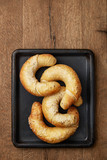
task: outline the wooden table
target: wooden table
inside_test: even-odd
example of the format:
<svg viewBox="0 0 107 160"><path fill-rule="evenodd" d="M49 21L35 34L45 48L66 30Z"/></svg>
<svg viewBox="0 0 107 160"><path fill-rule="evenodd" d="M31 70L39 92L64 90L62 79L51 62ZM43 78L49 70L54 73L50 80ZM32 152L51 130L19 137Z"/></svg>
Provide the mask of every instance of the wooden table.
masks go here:
<svg viewBox="0 0 107 160"><path fill-rule="evenodd" d="M107 96L107 61L106 57L107 53L107 47L106 8L106 0L0 0L0 160L64 160L106 160L107 158L106 154L107 142L107 129L106 131L107 114L106 102ZM11 55L13 51L18 48L47 48L45 49L53 48L72 49L70 48L80 49L78 48L90 49L94 52L95 56L95 68L96 82L95 80L96 88L96 98L95 121L95 127L96 131L95 134L96 140L94 145L90 148L53 148L49 149L29 148L28 149L24 148L15 148L11 141Z"/></svg>

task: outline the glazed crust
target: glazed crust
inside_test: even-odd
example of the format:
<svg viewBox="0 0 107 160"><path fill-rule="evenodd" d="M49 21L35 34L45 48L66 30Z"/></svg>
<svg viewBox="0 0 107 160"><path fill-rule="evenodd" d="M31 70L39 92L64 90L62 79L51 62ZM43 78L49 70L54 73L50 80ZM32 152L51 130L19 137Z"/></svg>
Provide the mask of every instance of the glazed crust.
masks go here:
<svg viewBox="0 0 107 160"><path fill-rule="evenodd" d="M65 87L61 87L60 91L57 93L50 96L44 97L44 98L42 102L42 110L45 117L47 121L54 125L58 127L70 127L74 125L78 122L78 116L77 111L75 108L73 113L72 111L72 114L69 112L65 114L63 114L59 113L58 108L59 110L59 103L63 97L65 93L66 88Z"/></svg>
<svg viewBox="0 0 107 160"><path fill-rule="evenodd" d="M38 81L35 76L36 73L39 68L47 66L52 66L56 64L56 58L49 54L42 54L40 55L36 55L29 58L23 65L20 72L20 80L23 86L27 91L33 95L38 96L45 96L50 95L59 91L60 87L60 84L54 81L52 82L38 82Z"/></svg>
<svg viewBox="0 0 107 160"><path fill-rule="evenodd" d="M78 127L79 119L79 114L76 108L72 107L67 111L69 112L67 113L72 114L72 111L73 113L75 109L76 111L78 116L78 120L77 124L74 125L74 126L66 128L56 127L48 127L43 121L42 107L40 103L38 102L34 102L32 106L31 113L28 119L30 128L31 128L34 134L42 140L48 143L58 143L63 141L70 137L70 136L74 134L74 133Z"/></svg>
<svg viewBox="0 0 107 160"><path fill-rule="evenodd" d="M60 80L64 82L66 86L66 91L61 101L60 106L64 109L68 109L72 104L78 100L81 94L81 90L82 90L81 84L77 74L76 73L72 68L66 65L61 64L57 64L57 65L51 67L44 71L44 72L41 77L41 82L45 81L50 82L54 80Z"/></svg>

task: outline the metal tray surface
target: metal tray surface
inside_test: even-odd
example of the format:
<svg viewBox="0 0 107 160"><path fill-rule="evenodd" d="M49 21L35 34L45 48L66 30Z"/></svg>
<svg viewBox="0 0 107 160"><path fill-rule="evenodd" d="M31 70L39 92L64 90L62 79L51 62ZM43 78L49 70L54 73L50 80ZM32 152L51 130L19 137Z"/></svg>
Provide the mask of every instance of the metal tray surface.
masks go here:
<svg viewBox="0 0 107 160"><path fill-rule="evenodd" d="M56 50L49 49L51 50L43 49L18 49L13 52L12 57L12 140L13 144L17 147L88 147L92 145L94 141L94 54L89 50L73 49L75 50L69 49L62 50L60 49ZM79 127L75 133L75 134L66 140L60 143L56 144L49 144L44 142L38 138L34 134L29 127L28 122L28 116L30 115L31 107L34 101L37 101L42 102L43 97L37 97L32 95L25 90L22 85L20 81L19 76L20 70L25 61L30 57L36 54L43 54L45 53L49 53L53 55L57 58L57 64L65 64L71 67L75 70L79 77L82 85L82 89L83 105L79 107L78 106L78 110L80 115L80 120ZM39 80L41 76L41 75L46 68L47 67L43 68L42 68L38 70L36 76ZM51 125L45 120L46 124ZM59 111L63 112L61 109Z"/></svg>

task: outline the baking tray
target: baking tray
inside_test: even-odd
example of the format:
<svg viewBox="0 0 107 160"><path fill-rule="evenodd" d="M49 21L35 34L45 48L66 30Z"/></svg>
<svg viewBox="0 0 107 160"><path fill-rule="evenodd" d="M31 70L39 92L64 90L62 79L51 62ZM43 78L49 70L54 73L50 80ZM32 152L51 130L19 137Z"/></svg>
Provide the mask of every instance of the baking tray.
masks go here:
<svg viewBox="0 0 107 160"><path fill-rule="evenodd" d="M55 50L39 49L18 49L13 52L12 57L12 140L13 144L17 147L88 147L92 145L94 141L94 56L92 52L93 51L88 50L74 49L64 50L58 49L60 50L53 49ZM65 64L72 67L77 73L80 79L82 85L82 89L83 105L79 107L78 106L78 110L80 115L80 120L79 127L73 136L72 136L68 139L60 143L56 144L49 144L43 141L36 137L29 127L28 122L28 116L30 115L31 107L34 101L37 101L42 102L43 98L34 96L29 93L25 90L21 84L19 77L19 73L22 66L25 61L30 57L36 54L42 54L45 53L49 53L53 55L57 58L57 63L60 64ZM40 68L36 75L39 80L41 78L40 77L43 72L46 68ZM51 125L45 120L46 124Z"/></svg>

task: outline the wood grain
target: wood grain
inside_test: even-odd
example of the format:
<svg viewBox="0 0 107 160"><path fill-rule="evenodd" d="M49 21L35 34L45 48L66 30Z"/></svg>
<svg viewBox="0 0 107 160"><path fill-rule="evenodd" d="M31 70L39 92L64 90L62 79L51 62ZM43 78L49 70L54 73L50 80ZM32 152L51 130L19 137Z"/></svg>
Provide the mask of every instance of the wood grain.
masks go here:
<svg viewBox="0 0 107 160"><path fill-rule="evenodd" d="M23 152L13 146L11 142L11 55L14 49L15 50L17 48L21 48L22 46L23 39L22 38L23 33L22 18L23 4L21 0L17 1L18 0L10 0L12 1L4 0L0 0L0 147L0 160L6 160L10 159L13 160L17 159L18 160L22 159Z"/></svg>
<svg viewBox="0 0 107 160"><path fill-rule="evenodd" d="M99 1L97 0L29 0L0 0L0 131L0 160L31 160L29 159L36 160L75 160L106 160L107 158L106 150L107 146L107 131L106 127L107 119L106 99L107 95L107 29L107 14L106 16L107 7L106 0ZM11 55L13 51L18 48L71 48L81 48L90 49L94 51L95 57L95 65L96 73L95 71L96 82L95 80L96 88L96 98L95 121L95 131L96 140L94 145L90 148L60 148L42 149L36 148L26 149L19 149L14 147L11 141Z"/></svg>

